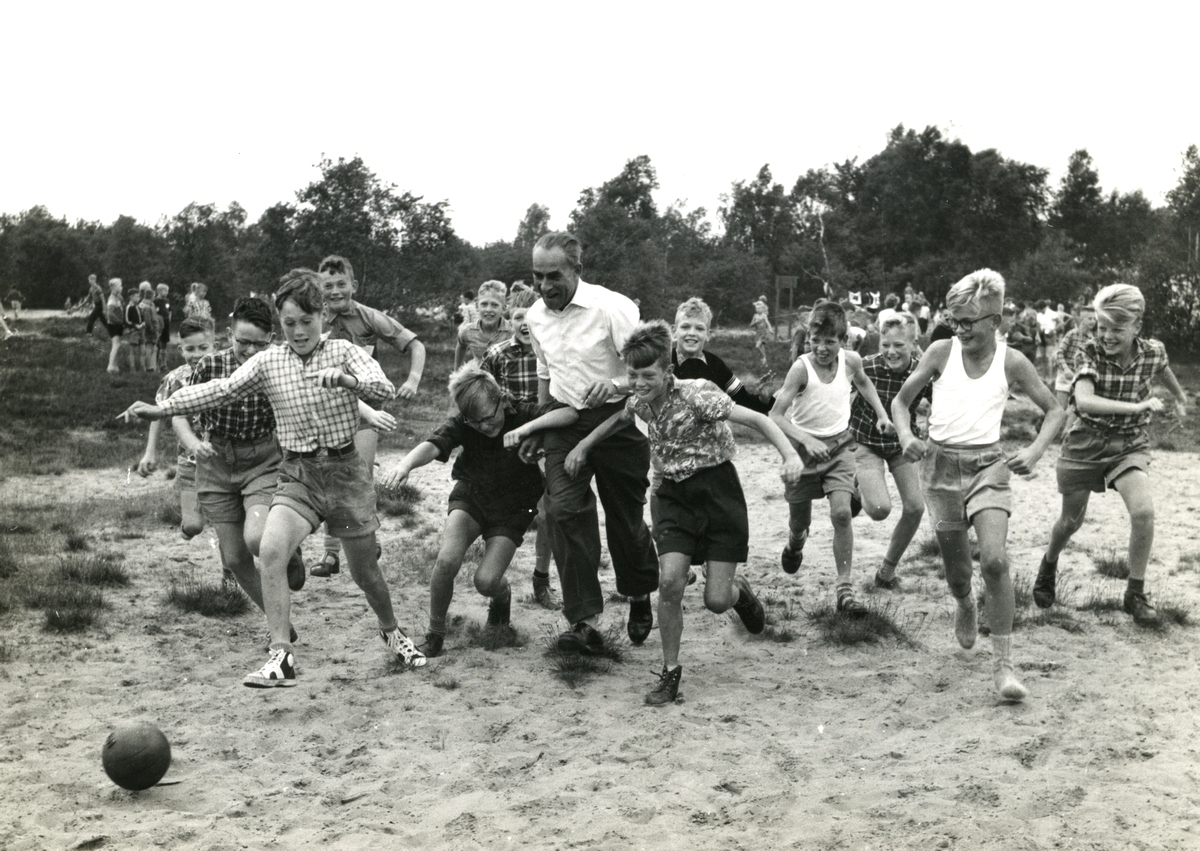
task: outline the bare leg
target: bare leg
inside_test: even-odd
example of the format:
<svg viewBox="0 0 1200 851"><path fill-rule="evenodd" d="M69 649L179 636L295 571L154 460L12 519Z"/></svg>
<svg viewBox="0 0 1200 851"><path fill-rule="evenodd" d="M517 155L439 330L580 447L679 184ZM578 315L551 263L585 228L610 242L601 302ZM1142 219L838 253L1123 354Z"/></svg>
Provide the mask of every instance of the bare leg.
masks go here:
<svg viewBox="0 0 1200 851"><path fill-rule="evenodd" d="M185 538L190 539L200 534L204 528L204 520L200 506L197 492L193 490L179 490L181 517L181 532Z"/></svg>
<svg viewBox="0 0 1200 851"><path fill-rule="evenodd" d="M363 591L369 605L377 617L380 631L387 633L398 627L394 613L391 595L378 563L376 552L376 537L374 533L363 537L345 538L342 542L352 579ZM286 571L286 558L283 565Z"/></svg>
<svg viewBox="0 0 1200 851"><path fill-rule="evenodd" d="M920 487L919 471L916 464L904 464L892 471L902 504L902 513L892 533L884 562L897 565L920 527L924 512L923 498Z"/></svg>
<svg viewBox="0 0 1200 851"><path fill-rule="evenodd" d="M444 529L442 542L431 579L430 600L429 631L441 635L445 635L447 615L453 596L455 580L460 571L466 550L479 536L482 530L478 523L465 511L455 510L448 515Z"/></svg>
<svg viewBox="0 0 1200 851"><path fill-rule="evenodd" d="M1147 473L1139 469L1133 469L1121 475L1115 482L1114 486L1124 501L1130 517L1131 524L1128 555L1129 579L1135 581L1144 580L1146 573L1154 536L1154 504Z"/></svg>
<svg viewBox="0 0 1200 851"><path fill-rule="evenodd" d="M290 591L287 581L287 564L292 554L312 529L308 521L290 507L283 505L273 505L269 511L262 536L261 551L262 562L261 583L264 609L271 635L271 649L283 647L290 649Z"/></svg>
<svg viewBox="0 0 1200 851"><path fill-rule="evenodd" d="M260 610L264 608L260 576L254 562L254 556L246 545L241 524L233 523L214 523L214 529L218 538L220 556L224 566L234 577L240 586Z"/></svg>
<svg viewBox="0 0 1200 851"><path fill-rule="evenodd" d="M663 652L664 666L669 669L677 666L683 628L682 605L688 570L690 566L690 555L672 552L660 555L659 560L660 568L658 614L659 628Z"/></svg>

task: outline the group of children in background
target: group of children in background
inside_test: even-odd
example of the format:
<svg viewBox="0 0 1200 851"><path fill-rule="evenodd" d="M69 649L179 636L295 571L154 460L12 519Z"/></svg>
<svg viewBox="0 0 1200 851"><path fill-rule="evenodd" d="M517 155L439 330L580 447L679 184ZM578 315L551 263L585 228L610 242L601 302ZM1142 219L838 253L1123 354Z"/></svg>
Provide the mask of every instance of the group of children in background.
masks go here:
<svg viewBox="0 0 1200 851"><path fill-rule="evenodd" d="M97 319L103 324L110 339L110 350L107 371L112 374L120 373L123 350L128 371L165 372L173 316L168 285L159 283L156 287L147 280L123 293L123 280L114 277L109 280L109 295L105 297L95 275L89 275L89 294L93 307L84 332L90 335ZM202 283L192 283L186 298L183 313L184 317L212 321L211 307L206 297L208 288Z"/></svg>
<svg viewBox="0 0 1200 851"><path fill-rule="evenodd" d="M705 565L704 604L715 613L732 610L751 633L764 630L764 610L737 566L748 558L749 517L733 458L736 448L729 421L756 429L780 452L789 534L779 562L788 575L802 568L814 500L829 499L836 610L849 618L868 614L853 585L853 516L861 509L878 522L892 511L886 472L895 480L901 511L872 584L899 591L902 558L928 509L956 605L954 632L962 648L975 645L978 623L968 529L976 531L992 646L995 689L1009 701L1026 697L1012 661L1013 586L1005 546L1012 507L1009 474L1028 475L1067 422L1057 476L1063 501L1033 588L1039 607L1055 603L1057 556L1082 522L1091 492L1117 489L1131 514L1130 577L1124 608L1139 625L1157 622L1143 585L1153 532L1147 429L1151 412L1163 409L1151 386L1161 379L1183 417L1187 403L1160 343L1140 337L1144 300L1132 285L1106 286L1093 302L1095 333L1086 320L1063 338L1054 393L1028 359L1003 341L1004 281L991 270L979 270L950 288L942 321L954 334L919 349L920 322L911 312L893 309L879 321L879 352L864 358L849 350L847 313L835 303L818 304L807 317L804 346L774 398L751 394L707 345L713 314L699 298L678 306L673 327L662 321L642 322L622 342L628 401L567 456L566 471L574 476L594 446L633 419L643 421L655 459L651 507L660 568L658 620L664 656L663 674L645 703L664 706L678 697L684 588L694 580L692 565ZM271 310L261 299L241 299L235 311L231 349L214 354L212 317L194 309L179 330L185 364L166 376L154 406L137 403L124 414L156 420L139 472L153 469L157 419L171 417L181 438L178 468L185 536L200 531L202 512L220 531L224 564L267 616L271 634L268 663L244 680L253 687L292 686L296 681L289 594L304 584L297 548L325 520L332 541L344 543L352 577L365 592L390 652L414 667L445 652L449 608L467 548L478 539L485 544L473 584L489 600L488 625L510 624L512 591L505 574L525 534L538 517L533 599L552 609L542 473L526 448L535 433L576 423L579 412L556 402L538 406L538 364L525 313L538 296L526 287L486 281L458 331L450 417L378 479L384 487L397 488L419 467L457 455L443 538L431 580L428 628L419 647L398 627L379 565L373 472L377 431L395 428L395 419L378 408L390 398L415 396L424 368L424 347L391 317L356 302L353 270L343 258L331 257L318 269L289 272L274 299L286 346L274 346ZM1020 391L1045 413L1032 443L1008 454L1000 442L1001 417L1011 393ZM379 338L410 355L409 374L397 392L371 355ZM195 477L197 494L185 496L195 467L211 457L225 459L221 472ZM339 572L337 547L328 545L315 577ZM136 302L137 321L146 326L144 289ZM120 281L114 278L109 306L120 303ZM927 431L917 428L918 414L927 411ZM188 415L211 419L188 425Z"/></svg>

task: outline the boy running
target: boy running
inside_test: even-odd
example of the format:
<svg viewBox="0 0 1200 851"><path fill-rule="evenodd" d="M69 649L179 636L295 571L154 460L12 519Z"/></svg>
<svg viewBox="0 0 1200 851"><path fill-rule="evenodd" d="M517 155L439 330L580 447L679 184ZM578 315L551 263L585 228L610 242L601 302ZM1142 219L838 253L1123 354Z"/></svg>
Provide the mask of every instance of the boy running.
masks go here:
<svg viewBox="0 0 1200 851"><path fill-rule="evenodd" d="M510 623L511 590L505 574L528 526L534 519L543 490L542 476L536 465L522 463L516 451L521 441L537 431L569 425L578 420L578 413L568 407L558 407L539 417L537 404L513 402L489 373L470 363L452 373L448 387L459 413L454 414L380 480L383 486L394 489L405 482L412 470L436 460L446 463L455 447L463 447L451 472L456 484L451 492L443 539L431 581L430 620L423 648L427 657L441 656L455 581L469 545L482 536L486 548L474 576L475 589L490 599L487 624L500 627Z"/></svg>
<svg viewBox="0 0 1200 851"><path fill-rule="evenodd" d="M854 453L858 488L865 511L872 520L881 521L889 515L892 504L885 477L885 465L892 474L901 500L902 513L893 530L887 551L874 578L875 586L889 590L898 590L900 583L895 571L907 547L918 530L924 513L919 474L916 466L904 455L894 431L884 432L879 426L876 414L863 396L857 394L851 402L851 429L857 445ZM880 333L880 352L863 359L863 371L874 386L884 409L888 410L895 397L917 364L917 320L909 311L894 312L884 320ZM918 406L932 395L927 386L922 389L909 407L910 419L915 422Z"/></svg>
<svg viewBox="0 0 1200 851"><path fill-rule="evenodd" d="M121 416L154 419L227 405L261 390L267 396L275 416L279 443L284 452L279 481L262 535L262 591L271 638L269 659L265 665L245 678L244 685L261 688L296 685L296 669L290 636L290 593L287 581L288 561L303 539L327 519L332 532L342 537L352 578L360 586L377 618L381 638L396 657L413 666L424 666L426 659L397 624L388 587L377 562L375 495L372 479L352 441L359 422L356 397L379 405L395 392L376 362L354 343L321 337L324 298L319 273L299 268L287 274L274 298L287 346L269 348L253 356L230 377L179 390L161 408L137 402Z"/></svg>
<svg viewBox="0 0 1200 851"><path fill-rule="evenodd" d="M682 602L691 564L706 564L705 607L718 614L733 608L750 633L761 633L765 625L765 612L743 576L735 577L736 565L747 560L749 529L746 501L732 459L737 448L726 420L757 429L774 444L784 460L782 479L790 484L799 478L804 465L782 431L763 414L737 406L726 393L710 381L675 379L671 362L672 330L662 319L636 325L621 349L632 393L625 405L575 446L565 460L565 471L573 477L587 462L590 449L637 418L645 422L653 453L661 464L664 480L657 493L658 508L654 531L660 567L658 618L665 662L657 685L645 696L646 705L664 705L676 701L682 672L678 659L683 627Z"/></svg>
<svg viewBox="0 0 1200 851"><path fill-rule="evenodd" d="M784 572L795 574L803 561L803 547L809 535L813 499L828 498L833 529L833 551L837 573L836 610L861 617L868 609L856 599L852 584L853 537L851 499L855 491L854 437L850 427L852 388L856 389L875 413L880 433L893 427L872 383L863 371L861 356L842 347L848 338L845 311L835 302L823 302L813 309L808 320L807 334L810 350L796 359L778 393L770 417L796 445L806 466L802 477L786 484L785 497L789 506L789 539L780 557Z"/></svg>
<svg viewBox="0 0 1200 851"><path fill-rule="evenodd" d="M454 362L456 369L469 360L481 361L491 347L510 335L511 327L504 319L507 288L503 281L489 280L480 285L475 303L478 311L478 318L464 323L458 327Z"/></svg>
<svg viewBox="0 0 1200 851"><path fill-rule="evenodd" d="M1163 411L1164 404L1152 394L1152 382L1160 378L1175 398L1177 416L1186 417L1186 395L1170 368L1163 343L1140 336L1146 301L1137 287L1116 283L1102 289L1094 299L1095 337L1084 344L1074 360L1073 415L1066 433L1056 470L1063 511L1052 528L1048 547L1040 564L1033 592L1036 604L1045 609L1054 603L1058 555L1082 524L1092 491L1100 494L1110 487L1121 495L1131 519L1128 558L1129 575L1122 608L1141 626L1157 626L1159 616L1145 594L1144 580L1154 535L1154 504L1148 473L1151 459L1148 430L1152 412Z"/></svg>
<svg viewBox="0 0 1200 851"><path fill-rule="evenodd" d="M922 461L921 479L945 567L948 586L956 600L955 635L962 648L971 649L977 638L977 610L972 588L973 566L967 529L973 526L979 543L981 572L986 586L987 616L992 632L994 685L1004 699L1020 701L1028 692L1016 677L1012 660L1013 588L1005 550L1011 504L1009 473L1029 474L1061 428L1065 415L1029 360L997 339L1004 302L1004 279L997 273L985 268L963 278L948 292L946 324L956 333L953 339L934 341L891 404L895 425L906 458ZM1010 389L1020 389L1046 413L1038 435L1026 448L1007 458L999 445L1001 421ZM933 389L928 442L920 439L912 432L909 408L930 381Z"/></svg>

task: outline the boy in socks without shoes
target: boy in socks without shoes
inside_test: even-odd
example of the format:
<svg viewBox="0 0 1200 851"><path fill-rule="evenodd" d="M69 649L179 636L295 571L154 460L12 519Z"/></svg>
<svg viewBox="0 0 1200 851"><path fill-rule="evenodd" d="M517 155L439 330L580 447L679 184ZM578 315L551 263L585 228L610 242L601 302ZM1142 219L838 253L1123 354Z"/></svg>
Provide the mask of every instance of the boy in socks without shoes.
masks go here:
<svg viewBox="0 0 1200 851"><path fill-rule="evenodd" d="M512 402L489 373L470 363L453 372L448 385L458 412L449 418L431 436L408 453L400 463L380 479L383 487L396 488L405 482L412 470L436 460L446 463L455 447L463 446L451 473L456 482L449 496L447 521L431 582L429 629L423 647L426 657L441 656L455 581L469 545L482 536L486 548L474 576L475 589L490 599L487 624L495 627L510 624L511 590L505 574L526 530L535 516L543 490L542 476L537 466L524 463L516 452L522 440L538 431L569 425L578 420L578 412L562 405L537 417L538 405Z"/></svg>
<svg viewBox="0 0 1200 851"><path fill-rule="evenodd" d="M1010 472L1028 475L1062 427L1065 415L1029 360L997 339L1004 302L1004 279L988 268L973 273L952 286L946 298L946 323L956 333L952 339L933 342L892 403L892 415L906 458L922 461L921 479L945 567L948 586L956 599L955 635L962 648L973 648L978 634L976 602L972 590L973 565L967 528L973 525L979 543L981 572L986 586L987 616L992 633L994 686L1005 700L1022 700L1028 692L1015 676L1012 658L1013 588L1005 551L1011 505ZM1028 447L1006 459L999 443L1001 420L1010 390L1020 389L1046 413L1038 435ZM913 435L909 409L923 388L932 381L933 390L927 443Z"/></svg>
<svg viewBox="0 0 1200 851"><path fill-rule="evenodd" d="M786 573L794 574L803 562L802 550L809 533L813 500L828 497L833 531L833 551L837 573L836 610L861 617L868 609L856 599L851 582L853 543L851 498L855 491L854 437L850 427L852 386L864 398L877 417L876 428L882 433L893 427L874 387L863 371L860 355L842 348L848 336L845 312L837 303L823 302L813 309L806 324L810 351L799 356L789 371L769 416L797 446L806 466L799 480L787 483L784 494L789 506L789 539L780 559Z"/></svg>
<svg viewBox="0 0 1200 851"><path fill-rule="evenodd" d="M488 350L480 364L481 368L494 377L507 398L518 404L537 404L538 397L537 359L532 347L526 315L528 310L537 299L536 292L519 282L514 284L507 301L512 337L494 345ZM535 537L535 562L532 576L533 596L536 602L544 608L554 610L560 606L551 589L549 569L551 557L550 534L546 522L545 496L539 501Z"/></svg>
<svg viewBox="0 0 1200 851"><path fill-rule="evenodd" d="M718 614L732 607L750 633L761 633L765 625L765 612L743 576L735 576L736 564L747 560L749 532L746 502L732 458L737 450L727 420L756 429L773 443L784 459L782 477L789 485L799 479L804 464L781 430L764 415L736 405L726 393L710 381L675 379L671 362L672 330L663 320L636 325L621 349L632 393L625 405L575 446L565 460L565 471L573 477L587 461L588 452L607 437L639 418L646 423L651 447L665 478L657 493L658 508L654 531L660 570L658 617L665 663L657 686L644 698L647 705L663 705L676 700L681 676L678 658L683 625L682 600L691 564L706 564L705 606Z"/></svg>
<svg viewBox="0 0 1200 851"><path fill-rule="evenodd" d="M857 483L863 506L871 520L881 521L889 515L892 504L885 477L885 466L891 472L901 499L902 513L893 530L884 559L874 578L875 586L896 591L900 584L895 569L920 526L924 511L920 479L916 465L904 455L894 430L881 431L874 411L863 396L857 394L851 402L851 428L857 445L854 451ZM886 318L880 330L880 352L863 359L863 370L875 389L886 411L916 366L918 322L909 311L898 311ZM927 386L917 396L909 407L910 418L915 418L921 401L932 397Z"/></svg>
<svg viewBox="0 0 1200 851"><path fill-rule="evenodd" d="M1154 380L1159 377L1175 398L1177 416L1186 416L1186 395L1169 366L1166 350L1160 341L1140 337L1145 301L1138 287L1118 283L1102 289L1095 298L1096 337L1085 343L1070 366L1074 373L1073 398L1074 413L1065 435L1056 471L1063 509L1052 530L1033 590L1034 601L1043 609L1054 604L1058 555L1083 522L1091 493L1113 488L1121 495L1131 519L1128 558L1129 576L1122 607L1141 627L1158 625L1158 614L1145 595L1144 580L1154 535L1154 502L1148 474L1151 457L1148 430L1152 412L1163 410L1163 403L1151 393Z"/></svg>
<svg viewBox="0 0 1200 851"><path fill-rule="evenodd" d="M285 275L274 299L287 345L259 351L228 378L179 389L161 408L137 402L120 416L154 419L222 406L259 391L265 393L275 415L278 441L284 452L278 484L263 531L261 584L271 639L269 661L242 681L248 686L261 688L296 685L295 661L289 634L291 598L287 580L288 562L300 543L326 519L332 531L342 537L350 572L378 619L379 633L390 652L408 665L423 666L427 660L396 623L391 596L377 561L375 491L371 476L352 441L359 422L357 398L379 405L395 391L376 362L352 342L321 338L324 297L319 273L300 268Z"/></svg>

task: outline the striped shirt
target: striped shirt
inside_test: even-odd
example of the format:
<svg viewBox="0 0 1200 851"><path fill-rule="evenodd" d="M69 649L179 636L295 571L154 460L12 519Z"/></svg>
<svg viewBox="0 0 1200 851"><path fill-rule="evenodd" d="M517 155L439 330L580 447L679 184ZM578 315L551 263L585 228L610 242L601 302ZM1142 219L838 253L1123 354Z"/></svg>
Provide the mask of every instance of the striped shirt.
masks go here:
<svg viewBox="0 0 1200 851"><path fill-rule="evenodd" d="M276 422L276 436L282 449L295 452L307 452L323 448L339 448L351 443L360 421L356 398L378 405L394 396L395 389L376 362L362 349L346 340L320 340L306 361L302 359L288 346L278 346L254 355L228 378L187 387L173 394L166 404L172 414L192 413L229 404L259 391L265 394L273 410ZM355 390L323 388L314 380L317 373L331 366L358 377L359 385Z"/></svg>
<svg viewBox="0 0 1200 851"><path fill-rule="evenodd" d="M1152 382L1169 366L1166 348L1159 340L1139 338L1134 339L1134 358L1128 367L1122 367L1117 360L1108 356L1094 340L1089 340L1077 355L1075 362L1075 383L1086 378L1093 382L1096 395L1106 399L1132 403L1144 401L1150 398ZM1090 427L1100 431L1124 434L1135 434L1147 428L1151 420L1151 414L1148 410L1129 414L1085 414L1076 410L1081 420Z"/></svg>
<svg viewBox="0 0 1200 851"><path fill-rule="evenodd" d="M505 393L516 403L536 403L538 399L537 359L531 345L523 345L514 337L496 344L489 348L480 365L482 369L492 375Z"/></svg>
<svg viewBox="0 0 1200 851"><path fill-rule="evenodd" d="M900 454L902 450L896 434L882 434L876 428L878 418L870 405L857 391L852 399L850 426L856 441L882 457L887 458ZM863 359L863 371L874 385L883 408L890 413L892 403L906 380L912 374L920 359L921 354L918 350L913 355L907 368L898 373L888 368L881 353ZM914 427L917 421L917 409L922 399L932 402L932 389L930 384L926 384L914 399L909 408L910 420Z"/></svg>
<svg viewBox="0 0 1200 851"><path fill-rule="evenodd" d="M200 430L206 433L208 438L249 442L257 441L273 433L275 429L274 414L267 398L261 391L242 398L236 403L206 410L198 415ZM232 348L202 357L193 371L188 385L196 385L231 377L239 365Z"/></svg>

